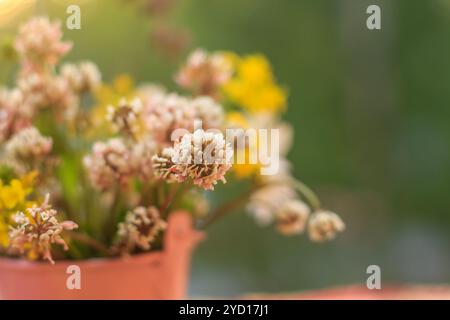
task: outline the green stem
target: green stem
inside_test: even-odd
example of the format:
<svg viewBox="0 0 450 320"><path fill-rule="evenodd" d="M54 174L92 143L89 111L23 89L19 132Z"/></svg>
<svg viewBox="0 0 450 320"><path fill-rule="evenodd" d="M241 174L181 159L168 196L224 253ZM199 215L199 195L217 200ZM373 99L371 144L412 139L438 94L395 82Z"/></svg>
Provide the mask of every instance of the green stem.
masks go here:
<svg viewBox="0 0 450 320"><path fill-rule="evenodd" d="M86 234L72 231L66 231L66 232L70 238L76 241L84 244L88 246L106 256L110 256L111 254L111 250L110 250L100 242L91 237Z"/></svg>
<svg viewBox="0 0 450 320"><path fill-rule="evenodd" d="M251 194L256 188L251 188L245 192L241 193L238 197L221 205L214 210L211 214L207 216L200 226L200 229L204 229L223 217L228 213L230 213L238 209L243 206L248 199Z"/></svg>
<svg viewBox="0 0 450 320"><path fill-rule="evenodd" d="M300 181L293 179L290 182L303 196L307 202L308 202L311 207L315 211L319 210L321 207L320 201L317 195L306 185Z"/></svg>

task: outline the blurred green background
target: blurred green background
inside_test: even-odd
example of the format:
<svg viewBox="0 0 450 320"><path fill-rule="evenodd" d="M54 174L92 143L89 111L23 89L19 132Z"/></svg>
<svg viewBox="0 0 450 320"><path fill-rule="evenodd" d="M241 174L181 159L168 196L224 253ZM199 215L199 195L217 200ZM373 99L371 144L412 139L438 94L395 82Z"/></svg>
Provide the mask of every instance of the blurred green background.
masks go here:
<svg viewBox="0 0 450 320"><path fill-rule="evenodd" d="M270 228L259 228L245 212L235 213L207 230L208 238L196 250L193 260L190 292L197 296L223 296L254 292L296 291L354 283L365 285L367 266L374 264L381 266L382 286L391 283L444 283L450 280L450 68L450 0L411 1L407 0L179 0L166 12L153 14L132 0L24 0L26 7L19 15L0 15L1 36L12 35L17 24L33 14L45 14L65 21L67 4L80 4L82 16L82 30L65 31L65 39L71 39L75 45L67 60L91 59L98 64L107 82L120 73L129 73L139 82L160 82L173 89L172 75L192 48L201 47L210 50L231 50L243 54L261 52L270 59L279 82L289 87L289 110L285 116L295 127L295 143L290 156L296 176L317 190L326 206L341 214L347 225L347 231L334 242L319 245L311 243L306 237L284 238ZM155 41L152 32L167 25L181 34L189 45L169 58ZM371 4L379 4L382 10L382 30L370 31L366 28L366 8ZM0 64L0 81L11 82L12 67L3 60ZM229 191L218 191L214 196L220 199Z"/></svg>

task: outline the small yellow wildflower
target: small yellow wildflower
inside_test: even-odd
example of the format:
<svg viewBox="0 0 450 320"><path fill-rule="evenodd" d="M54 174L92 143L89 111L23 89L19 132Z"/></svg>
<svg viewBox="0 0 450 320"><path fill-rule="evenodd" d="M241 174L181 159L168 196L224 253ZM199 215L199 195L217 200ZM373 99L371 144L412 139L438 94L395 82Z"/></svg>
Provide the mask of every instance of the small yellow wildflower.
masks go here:
<svg viewBox="0 0 450 320"><path fill-rule="evenodd" d="M272 83L273 79L271 67L269 63L265 57L261 55L250 55L241 60L237 67L237 72L240 78L241 78L246 82L257 85L263 85L267 83Z"/></svg>
<svg viewBox="0 0 450 320"><path fill-rule="evenodd" d="M7 248L9 245L9 235L8 237L9 230L9 226L6 222L4 218L0 214L0 248Z"/></svg>
<svg viewBox="0 0 450 320"><path fill-rule="evenodd" d="M235 127L244 129L248 127L249 125L248 121L242 113L233 111L234 112L231 112L227 113L226 118L227 127Z"/></svg>
<svg viewBox="0 0 450 320"><path fill-rule="evenodd" d="M265 112L276 113L284 110L286 105L287 95L284 89L277 85L274 79L270 64L264 56L260 55L251 55L238 59L234 58L236 72L235 76L229 81L223 85L223 89L224 93L229 99L248 111L252 113L258 113Z"/></svg>
<svg viewBox="0 0 450 320"><path fill-rule="evenodd" d="M27 194L26 190L23 185L21 181L17 179L13 179L9 185L3 186L0 191L0 199L3 206L8 209L13 209L19 204L25 201L25 198Z"/></svg>

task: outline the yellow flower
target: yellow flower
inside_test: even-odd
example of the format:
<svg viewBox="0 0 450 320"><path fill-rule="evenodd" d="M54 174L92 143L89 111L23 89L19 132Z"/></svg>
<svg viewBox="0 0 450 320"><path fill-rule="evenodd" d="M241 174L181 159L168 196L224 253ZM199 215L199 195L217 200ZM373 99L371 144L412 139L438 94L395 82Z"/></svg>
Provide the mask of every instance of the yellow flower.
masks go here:
<svg viewBox="0 0 450 320"><path fill-rule="evenodd" d="M274 79L270 64L264 56L260 55L251 55L238 59L234 57L233 61L235 65L236 72L235 76L223 85L223 92L231 101L239 105L244 109L252 113L258 113L265 112L276 113L285 110L287 94L284 89L277 85Z"/></svg>
<svg viewBox="0 0 450 320"><path fill-rule="evenodd" d="M226 116L226 121L228 125L227 127L235 127L244 129L248 127L249 125L248 121L242 113L238 112L228 112Z"/></svg>
<svg viewBox="0 0 450 320"><path fill-rule="evenodd" d="M272 83L273 79L272 71L269 63L265 57L261 55L250 55L241 60L237 67L237 72L239 77L245 81L255 85L259 85L267 83Z"/></svg>
<svg viewBox="0 0 450 320"><path fill-rule="evenodd" d="M88 133L89 134L101 133L109 131L109 123L106 121L107 109L109 105L117 105L122 98L130 99L135 95L134 83L133 79L128 75L124 74L116 77L113 81L111 85L103 84L93 93L98 104L92 108L91 115L92 126Z"/></svg>
<svg viewBox="0 0 450 320"><path fill-rule="evenodd" d="M20 179L22 184L26 191L26 193L27 195L31 193L36 182L37 177L39 176L39 172L35 170L31 171L25 175Z"/></svg>
<svg viewBox="0 0 450 320"><path fill-rule="evenodd" d="M5 220L0 215L0 248L7 248L9 245L9 237L8 235L9 231L9 227Z"/></svg>
<svg viewBox="0 0 450 320"><path fill-rule="evenodd" d="M10 185L2 186L0 193L0 199L4 207L8 209L13 209L18 205L24 202L27 194L27 191L20 180L15 179L10 182Z"/></svg>

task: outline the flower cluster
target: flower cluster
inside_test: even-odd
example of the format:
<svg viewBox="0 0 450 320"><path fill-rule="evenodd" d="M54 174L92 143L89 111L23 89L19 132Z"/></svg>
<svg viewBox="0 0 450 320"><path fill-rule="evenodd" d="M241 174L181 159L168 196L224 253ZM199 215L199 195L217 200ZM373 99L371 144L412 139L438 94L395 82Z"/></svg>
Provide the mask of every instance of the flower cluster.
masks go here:
<svg viewBox="0 0 450 320"><path fill-rule="evenodd" d="M186 65L183 66L175 78L176 82L182 87L190 90L199 95L205 95L217 97L221 86L229 80L232 74L232 65L226 54L217 53L210 55L205 51L201 49L197 49L189 56Z"/></svg>
<svg viewBox="0 0 450 320"><path fill-rule="evenodd" d="M38 17L31 20L20 27L18 35L15 42L15 47L22 61L22 65L25 70L32 69L38 69L47 66L54 66L59 62L60 58L70 51L72 44L69 42L62 41L62 34L59 21L51 22L45 17Z"/></svg>
<svg viewBox="0 0 450 320"><path fill-rule="evenodd" d="M158 143L164 143L168 144L172 141L171 136L176 129L185 129L192 132L197 122L204 129L220 129L223 124L224 118L224 112L222 106L209 97L204 96L195 98L189 98L172 93L167 95L162 93L156 94L152 93L146 100L143 111L144 122L147 130Z"/></svg>
<svg viewBox="0 0 450 320"><path fill-rule="evenodd" d="M32 259L44 258L53 264L54 262L51 252L51 246L54 244L62 245L64 250L68 250L68 246L64 239L60 235L65 230L73 230L79 227L72 221L65 221L59 222L56 217L57 213L49 203L49 195L47 195L41 205L37 206L35 205L27 209L27 214L20 212L14 215L13 219L17 226L13 228L10 232L11 250L18 250L20 254L25 254Z"/></svg>
<svg viewBox="0 0 450 320"><path fill-rule="evenodd" d="M158 209L152 206L147 208L140 206L128 212L123 223L120 223L118 227L118 238L116 247L122 254L131 253L137 250L137 249L145 251L149 250L152 244L156 239L157 235L166 228L166 223L160 216Z"/></svg>
<svg viewBox="0 0 450 320"><path fill-rule="evenodd" d="M269 62L264 56L258 54L241 57L233 53L195 50L176 74L175 81L186 93L170 91L160 85L148 83L136 85L129 75L119 75L111 84L101 83L101 74L95 64L85 61L80 63L66 62L60 65L60 60L71 50L71 43L64 41L59 22L52 22L44 17L37 17L22 25L14 43L19 65L13 88L0 88L0 255L22 255L29 259L44 259L53 263L56 259L127 255L161 248L161 239L171 212L182 209L191 212L193 217L200 220L198 226L207 226L235 208L245 207L260 225L274 224L276 230L285 235L297 235L307 230L312 241L331 240L346 227L337 214L323 209L314 193L291 175L287 154L292 144L293 128L280 118L287 105L286 91L277 83ZM237 180L245 180L248 191L243 191L238 199L212 206L210 213L208 192L226 183L230 174ZM279 150L280 168L275 175L266 176L259 173L265 164L258 158L256 163L233 164L236 158L249 158L260 151L265 142ZM278 129L280 141L265 141L258 129ZM243 129L244 143L239 143L225 135L229 128ZM245 129L255 129L256 135L246 137ZM51 193L55 209L48 202ZM70 235L69 243L62 238ZM68 250L68 243L73 245L73 250Z"/></svg>
<svg viewBox="0 0 450 320"><path fill-rule="evenodd" d="M231 168L231 163L233 155L233 150L225 140L221 133L208 132L198 129L193 134L189 133L185 134L179 141L176 141L173 148L166 148L161 155L155 155L153 159L154 163L154 169L157 176L172 181L183 182L188 179L192 180L194 184L206 190L213 190L218 181L226 182L225 177L226 172Z"/></svg>
<svg viewBox="0 0 450 320"><path fill-rule="evenodd" d="M133 168L131 158L131 154L123 141L117 137L104 142L96 142L93 147L92 153L84 158L84 164L87 169L93 185L101 189L107 189L113 186L117 183L121 184L125 184L130 176L133 172Z"/></svg>

